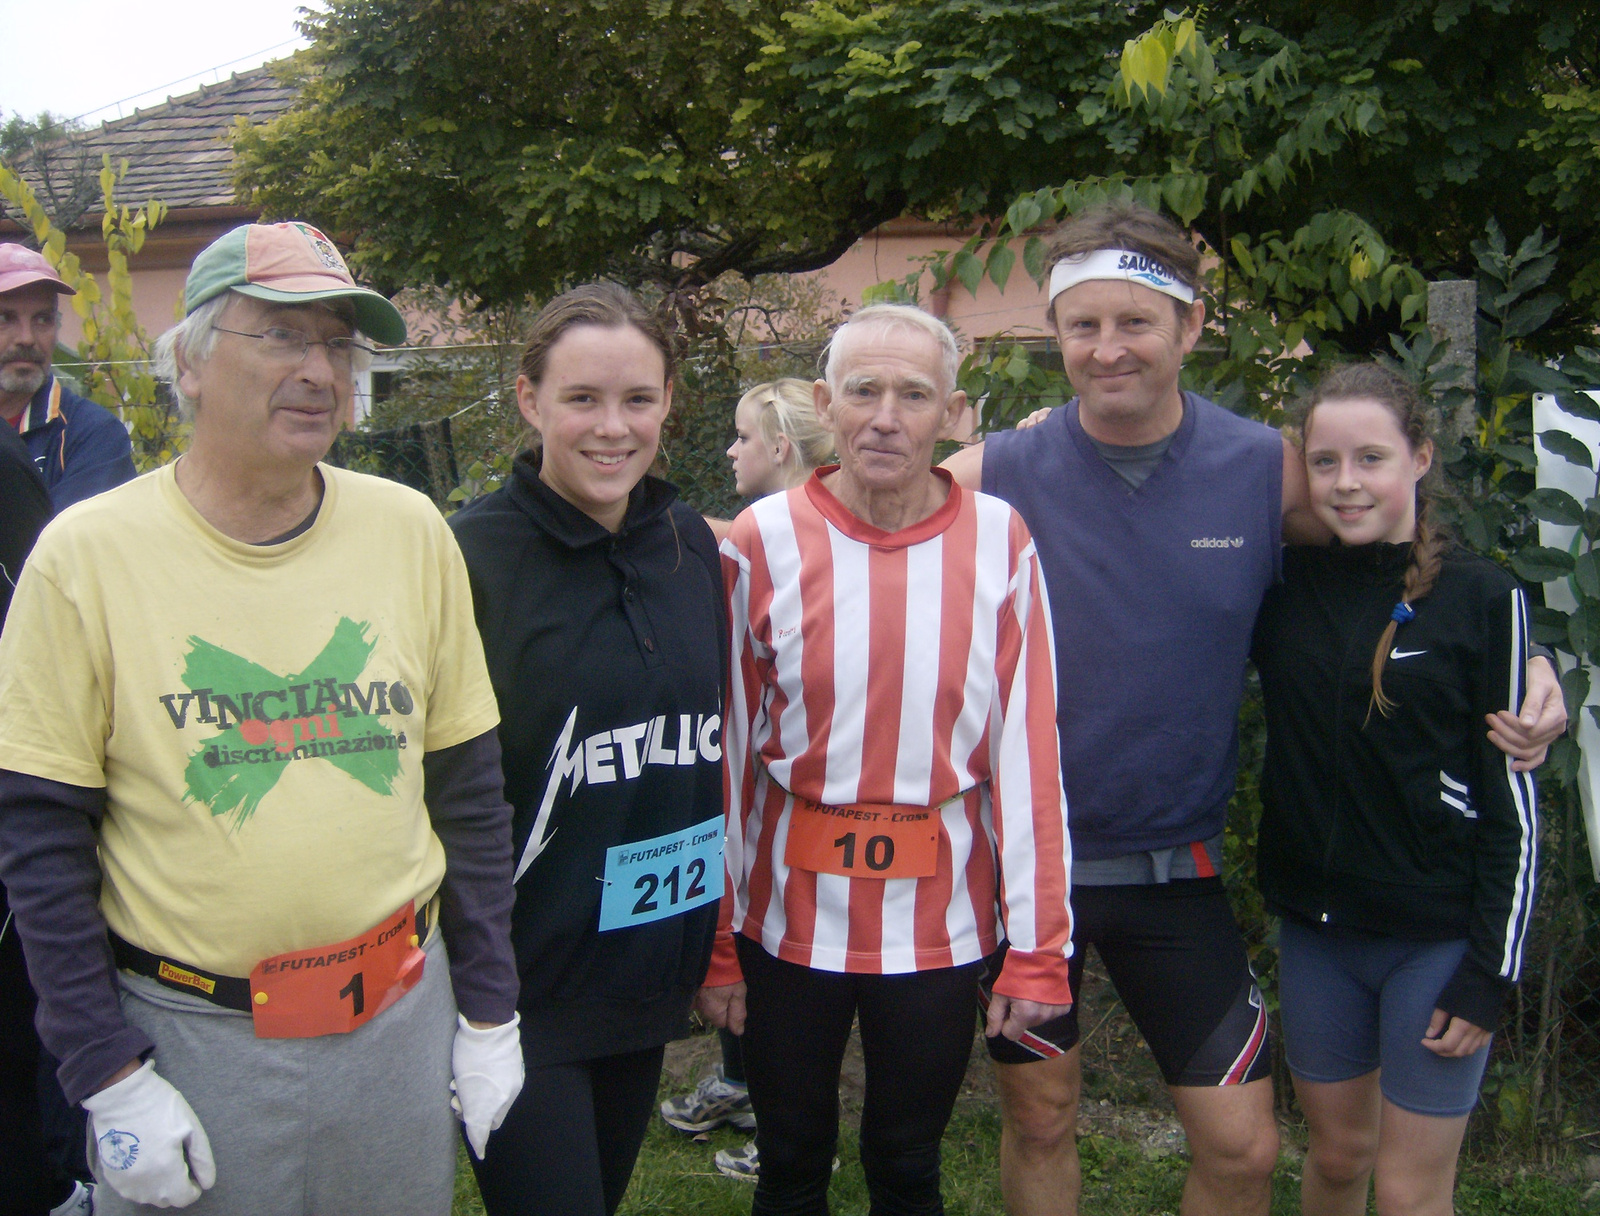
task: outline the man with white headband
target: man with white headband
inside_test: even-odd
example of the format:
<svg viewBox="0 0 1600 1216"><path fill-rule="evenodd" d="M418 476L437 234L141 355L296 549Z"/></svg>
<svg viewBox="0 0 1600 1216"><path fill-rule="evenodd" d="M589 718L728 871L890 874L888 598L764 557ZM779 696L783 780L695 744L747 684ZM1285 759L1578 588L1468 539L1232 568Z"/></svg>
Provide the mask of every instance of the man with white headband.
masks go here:
<svg viewBox="0 0 1600 1216"><path fill-rule="evenodd" d="M1266 1011L1220 877L1226 809L1235 786L1238 714L1253 623L1263 593L1278 578L1282 538L1311 540L1302 460L1278 433L1179 388L1180 366L1202 332L1205 309L1197 294L1201 257L1188 235L1154 211L1128 203L1082 212L1063 225L1051 243L1050 315L1077 398L1031 429L996 434L945 462L959 484L996 495L1016 506L1036 540L1051 599L1058 667L1058 725L1070 818L1075 931L1071 983L1077 993L1086 946L1092 943L1162 1071L1188 1138L1191 1166L1180 1210L1187 1216L1267 1213L1277 1149ZM1081 1181L1075 1138L1081 1078L1079 1004L1020 1043L989 1041L1003 1096L1002 1187L1010 1216L1075 1214ZM1565 727L1565 711L1549 665L1535 662L1540 678L1520 719L1498 724L1502 749L1531 760Z"/></svg>

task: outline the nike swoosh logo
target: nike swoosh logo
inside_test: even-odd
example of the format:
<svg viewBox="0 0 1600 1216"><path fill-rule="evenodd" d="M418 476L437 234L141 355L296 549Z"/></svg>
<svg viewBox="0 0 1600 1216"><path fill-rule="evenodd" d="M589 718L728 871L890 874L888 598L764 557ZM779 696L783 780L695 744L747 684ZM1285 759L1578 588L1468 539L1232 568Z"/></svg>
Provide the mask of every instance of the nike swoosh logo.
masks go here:
<svg viewBox="0 0 1600 1216"><path fill-rule="evenodd" d="M1407 651L1402 651L1397 648L1391 650L1389 657L1394 660L1402 659L1427 653L1427 650Z"/></svg>

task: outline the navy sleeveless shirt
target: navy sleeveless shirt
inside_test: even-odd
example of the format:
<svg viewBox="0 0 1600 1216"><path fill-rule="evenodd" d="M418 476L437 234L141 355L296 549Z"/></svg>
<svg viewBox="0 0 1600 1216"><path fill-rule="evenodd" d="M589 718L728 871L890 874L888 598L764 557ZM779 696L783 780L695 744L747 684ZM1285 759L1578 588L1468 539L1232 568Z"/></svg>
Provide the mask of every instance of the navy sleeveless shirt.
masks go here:
<svg viewBox="0 0 1600 1216"><path fill-rule="evenodd" d="M1237 720L1254 621L1264 593L1280 576L1283 446L1279 433L1185 392L1183 418L1161 463L1139 487L1131 488L1101 457L1080 424L1076 398L1033 429L990 434L985 441L981 488L1016 507L1037 544L1050 600L1058 669L1058 724L1074 857L1098 859L1204 841L1222 832L1237 765Z"/></svg>

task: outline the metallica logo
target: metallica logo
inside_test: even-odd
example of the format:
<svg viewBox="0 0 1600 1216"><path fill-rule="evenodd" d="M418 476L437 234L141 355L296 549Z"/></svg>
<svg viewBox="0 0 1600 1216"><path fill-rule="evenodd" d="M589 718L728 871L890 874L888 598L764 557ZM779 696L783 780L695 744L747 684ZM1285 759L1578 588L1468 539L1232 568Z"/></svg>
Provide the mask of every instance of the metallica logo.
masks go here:
<svg viewBox="0 0 1600 1216"><path fill-rule="evenodd" d="M722 759L720 715L677 715L675 719L663 715L635 724L598 732L573 744L578 708L573 706L546 766L549 774L536 819L517 866L513 881L519 878L548 845L555 832L549 821L563 781L570 782L569 798L581 783L600 785L639 777L645 765L690 766L701 760L716 764Z"/></svg>
<svg viewBox="0 0 1600 1216"><path fill-rule="evenodd" d="M410 715L415 705L410 691L400 682L372 681L363 686L357 682L375 648L366 624L341 618L327 644L303 672L281 676L197 637L191 637L182 679L188 691L158 697L176 731L192 724L214 725L220 730L191 754L185 772L188 798L208 806L213 816L232 815L234 829L244 825L275 785L288 763L323 758L378 794L389 796L400 768L398 752L408 746L405 732L393 732L379 718Z"/></svg>

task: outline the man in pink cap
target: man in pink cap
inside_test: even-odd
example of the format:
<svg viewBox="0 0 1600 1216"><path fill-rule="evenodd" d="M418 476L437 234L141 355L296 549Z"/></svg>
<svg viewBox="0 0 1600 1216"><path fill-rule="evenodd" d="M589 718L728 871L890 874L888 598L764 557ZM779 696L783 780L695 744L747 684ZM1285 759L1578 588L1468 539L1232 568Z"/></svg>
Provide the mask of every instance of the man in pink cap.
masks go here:
<svg viewBox="0 0 1600 1216"><path fill-rule="evenodd" d="M503 797L493 695L474 618L466 571L452 534L429 500L401 485L319 464L349 413L355 368L372 353L366 341L403 342L406 324L386 298L356 284L330 240L308 224L237 227L199 254L185 288L186 318L158 343L157 365L194 428L180 460L83 505L45 529L20 580L0 646L0 867L39 997L38 1024L67 1096L88 1110L96 1211L109 1216L174 1205L217 1216L446 1215L451 1206L459 1124L479 1155L523 1084L511 939L511 811Z"/></svg>
<svg viewBox="0 0 1600 1216"><path fill-rule="evenodd" d="M42 255L19 244L0 243L0 417L19 432L49 490L55 511L135 477L128 432L106 409L75 394L49 372L60 325L59 296L75 294L75 290L61 279Z"/></svg>

